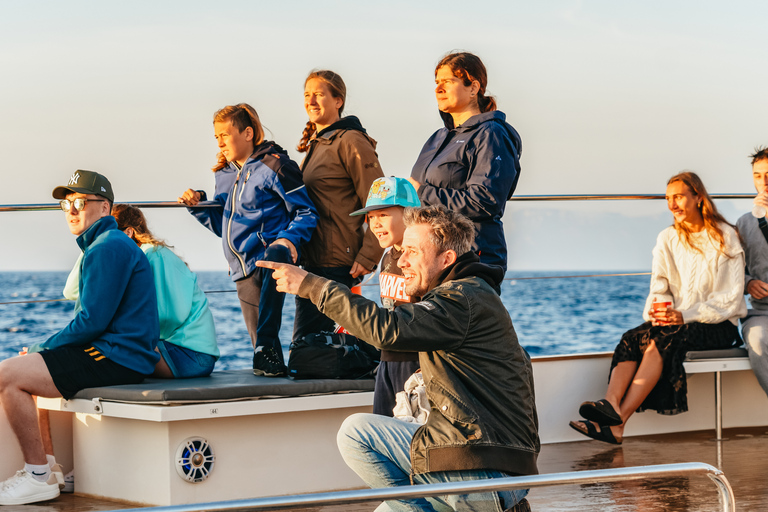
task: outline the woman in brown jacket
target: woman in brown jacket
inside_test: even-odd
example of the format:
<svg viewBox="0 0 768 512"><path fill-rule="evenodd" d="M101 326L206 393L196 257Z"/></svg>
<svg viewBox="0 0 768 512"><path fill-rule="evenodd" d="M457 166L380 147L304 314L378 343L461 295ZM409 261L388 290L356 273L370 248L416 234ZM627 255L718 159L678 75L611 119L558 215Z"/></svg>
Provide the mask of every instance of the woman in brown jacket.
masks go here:
<svg viewBox="0 0 768 512"><path fill-rule="evenodd" d="M341 77L331 70L312 71L305 81L304 103L309 119L297 149L306 154L301 167L307 191L318 211L318 223L311 239L303 248L302 264L308 271L351 287L359 283L363 276L373 271L381 258L383 251L372 233L364 228L364 216L350 217L351 213L364 206L372 182L383 175L375 150L376 141L369 137L356 116L340 117L345 105L346 87ZM310 301L297 297L293 339L297 340L310 333L333 330L334 322L322 315Z"/></svg>

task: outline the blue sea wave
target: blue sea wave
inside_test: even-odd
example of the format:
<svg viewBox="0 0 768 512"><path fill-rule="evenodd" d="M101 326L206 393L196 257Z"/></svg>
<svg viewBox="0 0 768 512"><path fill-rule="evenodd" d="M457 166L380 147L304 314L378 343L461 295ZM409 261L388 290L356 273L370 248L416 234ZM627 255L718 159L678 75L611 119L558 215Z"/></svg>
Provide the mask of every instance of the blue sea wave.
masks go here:
<svg viewBox="0 0 768 512"><path fill-rule="evenodd" d="M503 284L501 297L512 319L520 342L532 356L569 354L613 350L622 333L642 322L642 309L649 287L650 276L590 277L566 277L574 274L565 272L509 272ZM0 360L16 355L21 348L44 340L57 332L71 320L74 302L60 300L67 272L0 272ZM206 291L215 322L221 354L217 370L251 368L252 349L232 280L223 272L199 272L200 287ZM288 296L285 301L280 335L286 357L291 337L295 309L293 297ZM363 295L377 301L378 285L362 287ZM19 303L45 300L50 302Z"/></svg>

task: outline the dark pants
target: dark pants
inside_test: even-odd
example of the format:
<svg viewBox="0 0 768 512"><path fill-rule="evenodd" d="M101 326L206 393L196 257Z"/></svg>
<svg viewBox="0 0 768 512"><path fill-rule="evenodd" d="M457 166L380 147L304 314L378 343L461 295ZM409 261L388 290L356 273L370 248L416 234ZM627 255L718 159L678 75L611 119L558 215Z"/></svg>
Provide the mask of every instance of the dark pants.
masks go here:
<svg viewBox="0 0 768 512"><path fill-rule="evenodd" d="M306 335L323 331L330 331L333 329L335 322L323 315L311 301L297 296L295 300L295 316L293 338L294 341L302 339ZM362 280L358 278L353 278L349 274L351 267L304 267L307 271L318 276L332 280L351 288Z"/></svg>
<svg viewBox="0 0 768 512"><path fill-rule="evenodd" d="M277 292L275 281L271 278L272 270L259 267L247 277L236 281L237 292L246 326L248 330L254 349L258 346L273 348L282 363L283 355L279 337L285 293ZM272 245L266 251L264 260L285 263L292 263L290 249L280 245Z"/></svg>
<svg viewBox="0 0 768 512"><path fill-rule="evenodd" d="M375 385L373 405L373 413L386 416L392 417L396 401L395 397L397 393L404 390L405 383L420 367L419 361L381 361L377 371Z"/></svg>

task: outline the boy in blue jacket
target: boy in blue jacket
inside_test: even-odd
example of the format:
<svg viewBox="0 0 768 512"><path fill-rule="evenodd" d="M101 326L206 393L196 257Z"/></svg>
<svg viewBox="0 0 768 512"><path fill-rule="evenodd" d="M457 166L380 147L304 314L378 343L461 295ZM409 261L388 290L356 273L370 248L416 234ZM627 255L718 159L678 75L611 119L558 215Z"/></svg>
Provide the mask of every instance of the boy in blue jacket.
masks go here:
<svg viewBox="0 0 768 512"><path fill-rule="evenodd" d="M96 172L77 170L67 185L54 188L53 197L60 200L70 230L83 252L79 284L80 294L74 318L66 327L46 341L30 349L30 354L5 360L0 363L0 401L13 431L19 442L26 466L0 485L0 505L16 505L48 500L57 497L64 482L61 473L54 475L44 449L34 396L72 398L79 390L90 387L138 383L153 371L159 357L155 349L159 335L159 325L155 290L152 272L146 257L136 244L117 228L117 223L110 213L114 198L110 182Z"/></svg>
<svg viewBox="0 0 768 512"><path fill-rule="evenodd" d="M188 209L201 223L221 238L231 277L236 284L238 296L254 350L253 371L255 375L273 377L286 375L286 370L279 335L285 293L277 292L270 270L255 267L258 260L295 263L298 257L299 247L310 239L317 222L316 210L305 189L299 167L276 142L264 141L264 132L257 113L250 105L243 103L222 108L214 116L215 135L220 151L217 164L214 168L216 184L213 200L218 206ZM178 201L192 207L207 199L205 192L187 189Z"/></svg>

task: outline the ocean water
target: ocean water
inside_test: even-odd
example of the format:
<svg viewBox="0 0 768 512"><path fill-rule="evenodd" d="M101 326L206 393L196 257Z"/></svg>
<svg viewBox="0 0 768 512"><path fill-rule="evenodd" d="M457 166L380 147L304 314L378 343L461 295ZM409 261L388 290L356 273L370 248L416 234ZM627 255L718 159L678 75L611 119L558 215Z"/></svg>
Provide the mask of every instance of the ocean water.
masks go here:
<svg viewBox="0 0 768 512"><path fill-rule="evenodd" d="M502 286L502 299L512 319L520 341L532 356L612 351L623 332L642 323L642 311L651 276L585 277L583 272L575 274L566 272L509 272ZM57 332L71 320L74 302L59 300L67 272L0 272L0 360L13 356L23 347L43 341ZM216 367L220 370L250 368L252 355L250 341L242 317L233 282L225 272L199 272L200 287L206 291L215 320L218 341L222 356ZM293 296L286 296L281 336L286 357L293 325L294 305ZM375 277L370 284L361 288L364 296L378 301L378 287Z"/></svg>

